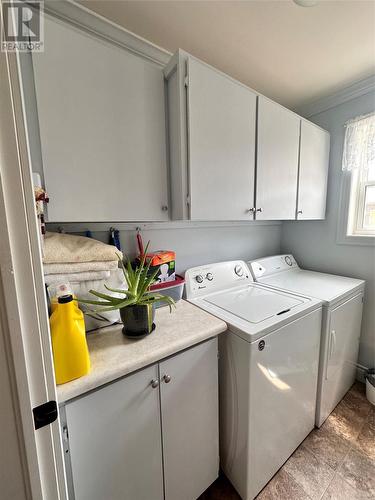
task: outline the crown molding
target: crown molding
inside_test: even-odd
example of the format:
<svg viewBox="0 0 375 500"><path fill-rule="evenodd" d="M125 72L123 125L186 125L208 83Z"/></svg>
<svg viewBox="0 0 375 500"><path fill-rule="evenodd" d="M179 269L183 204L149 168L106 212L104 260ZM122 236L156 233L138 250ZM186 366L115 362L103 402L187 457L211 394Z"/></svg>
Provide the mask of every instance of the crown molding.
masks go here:
<svg viewBox="0 0 375 500"><path fill-rule="evenodd" d="M314 101L300 107L296 110L299 114L307 118L330 109L350 100L375 91L375 75L359 81L333 94Z"/></svg>
<svg viewBox="0 0 375 500"><path fill-rule="evenodd" d="M45 0L44 5L44 12L71 24L87 32L98 36L156 64L163 68L169 61L172 54L166 50L141 37L119 25L98 14L73 0Z"/></svg>

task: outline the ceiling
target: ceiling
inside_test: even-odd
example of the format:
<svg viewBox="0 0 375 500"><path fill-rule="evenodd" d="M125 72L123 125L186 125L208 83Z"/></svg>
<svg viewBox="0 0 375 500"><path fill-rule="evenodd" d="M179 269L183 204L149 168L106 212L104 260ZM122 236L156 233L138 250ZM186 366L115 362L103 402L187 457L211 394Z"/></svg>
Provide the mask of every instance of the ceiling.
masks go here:
<svg viewBox="0 0 375 500"><path fill-rule="evenodd" d="M292 0L198 1L170 1L82 0L82 4L171 52L181 48L200 58L260 92L288 107L296 109L321 97L329 95L353 83L375 74L375 0L321 0L313 7L299 7Z"/></svg>

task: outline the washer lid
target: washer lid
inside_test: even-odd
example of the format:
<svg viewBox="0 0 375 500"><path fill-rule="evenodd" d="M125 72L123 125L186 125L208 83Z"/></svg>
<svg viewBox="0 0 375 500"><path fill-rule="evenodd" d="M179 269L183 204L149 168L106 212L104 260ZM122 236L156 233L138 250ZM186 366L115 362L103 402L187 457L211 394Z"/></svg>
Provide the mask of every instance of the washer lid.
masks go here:
<svg viewBox="0 0 375 500"><path fill-rule="evenodd" d="M254 324L260 323L275 316L281 315L295 307L305 303L305 301L296 297L288 296L280 292L252 286L247 286L213 294L204 298L205 301L226 311L244 320Z"/></svg>

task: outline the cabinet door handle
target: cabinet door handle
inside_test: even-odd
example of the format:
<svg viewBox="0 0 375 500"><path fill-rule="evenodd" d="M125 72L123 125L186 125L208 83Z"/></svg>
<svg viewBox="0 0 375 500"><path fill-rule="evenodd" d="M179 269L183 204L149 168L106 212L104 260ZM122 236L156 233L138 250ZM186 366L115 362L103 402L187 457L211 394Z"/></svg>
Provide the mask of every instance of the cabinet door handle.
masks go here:
<svg viewBox="0 0 375 500"><path fill-rule="evenodd" d="M332 335L331 350L331 356L329 357L332 357L335 352L336 348L336 331L334 330L332 330L331 335Z"/></svg>
<svg viewBox="0 0 375 500"><path fill-rule="evenodd" d="M331 330L330 335L329 355L329 359L331 359L335 351L336 347L336 332L335 330Z"/></svg>
<svg viewBox="0 0 375 500"><path fill-rule="evenodd" d="M167 205L163 205L162 207L162 211L166 211L164 212L168 211L168 206Z"/></svg>
<svg viewBox="0 0 375 500"><path fill-rule="evenodd" d="M159 380L157 379L153 379L150 384L152 388L157 388L159 385Z"/></svg>
<svg viewBox="0 0 375 500"><path fill-rule="evenodd" d="M262 212L262 208L258 208L257 210L256 208L256 212Z"/></svg>
<svg viewBox="0 0 375 500"><path fill-rule="evenodd" d="M297 216L299 214L303 214L303 211L302 210L298 210L297 212Z"/></svg>
<svg viewBox="0 0 375 500"><path fill-rule="evenodd" d="M165 383L169 383L171 380L171 376L167 374L166 373L163 377L163 379Z"/></svg>
<svg viewBox="0 0 375 500"><path fill-rule="evenodd" d="M255 208L253 207L251 208L250 208L246 211L249 213L253 214L255 212Z"/></svg>

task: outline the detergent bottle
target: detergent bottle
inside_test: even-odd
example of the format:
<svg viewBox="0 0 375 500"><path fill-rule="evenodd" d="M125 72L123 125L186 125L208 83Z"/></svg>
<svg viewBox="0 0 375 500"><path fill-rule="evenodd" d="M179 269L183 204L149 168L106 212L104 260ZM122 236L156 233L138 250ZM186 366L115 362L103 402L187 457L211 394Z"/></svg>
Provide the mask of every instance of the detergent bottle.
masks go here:
<svg viewBox="0 0 375 500"><path fill-rule="evenodd" d="M53 355L56 381L57 384L63 384L87 374L90 370L90 359L86 339L85 327L83 313L78 307L71 294L58 297L57 301L50 319Z"/></svg>

